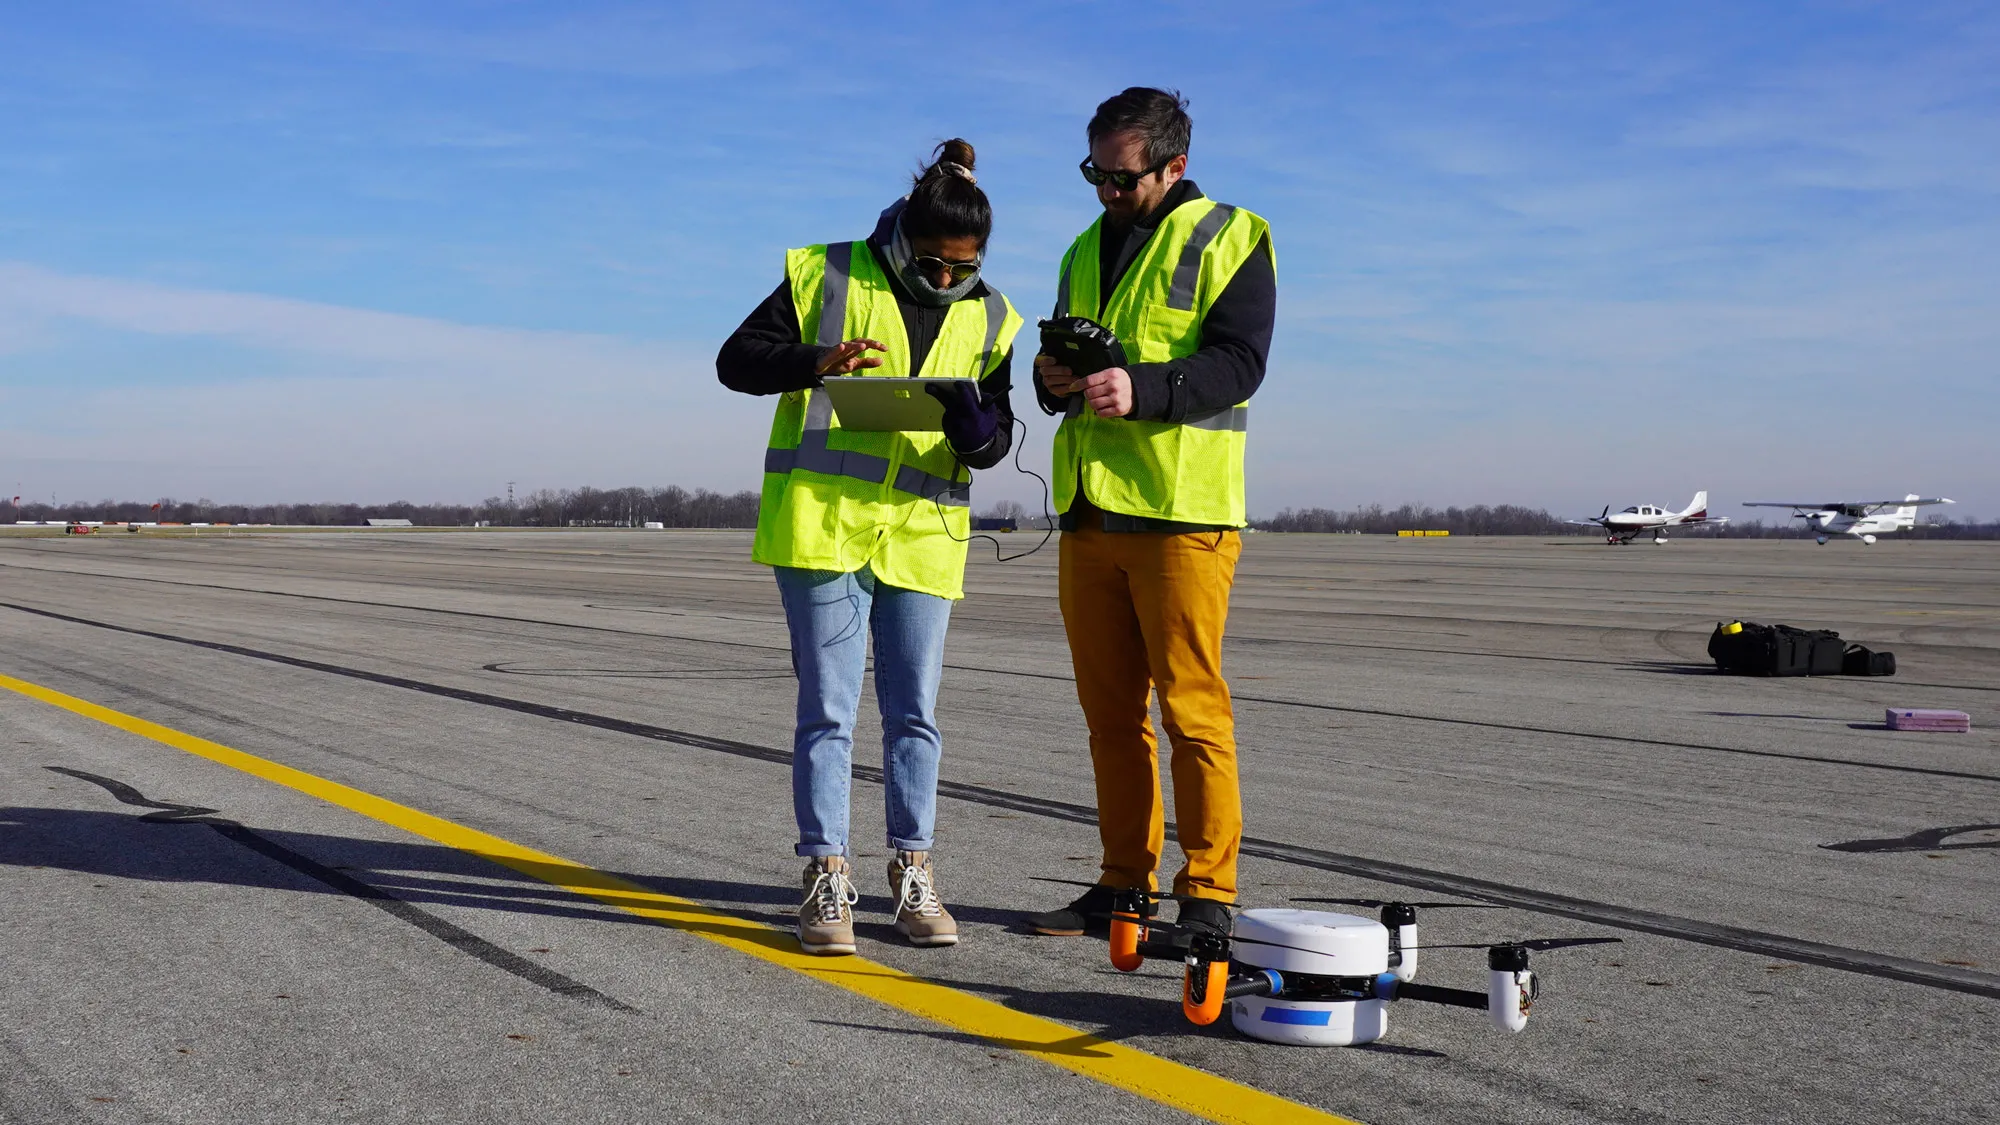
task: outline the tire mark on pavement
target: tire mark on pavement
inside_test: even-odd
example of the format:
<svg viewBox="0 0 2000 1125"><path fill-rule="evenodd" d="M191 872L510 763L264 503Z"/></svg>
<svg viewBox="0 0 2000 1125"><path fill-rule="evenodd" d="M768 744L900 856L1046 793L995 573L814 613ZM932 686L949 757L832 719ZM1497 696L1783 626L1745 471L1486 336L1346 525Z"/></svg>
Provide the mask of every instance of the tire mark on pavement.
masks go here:
<svg viewBox="0 0 2000 1125"><path fill-rule="evenodd" d="M1279 698L1231 692L1235 701L1295 708L1609 742L1810 763L1860 769L2000 783L2000 775L1689 742L1598 732L1589 732ZM346 675L373 679L373 674L232 645L123 626L2 601L3 608L94 627ZM789 651L782 646L651 633L492 614L323 597L315 595L279 594L275 595L381 608L397 609L632 636L774 651ZM945 663L945 669L1060 682L1074 682L1071 676L982 666ZM276 593L191 583L170 582L175 585L199 586L243 593ZM397 677L381 677L378 682L408 687L421 681L402 681ZM414 690L455 691L438 685L424 685ZM1436 651L1453 655L1485 655Z"/></svg>
<svg viewBox="0 0 2000 1125"><path fill-rule="evenodd" d="M1387 710L1233 694L1235 700L1379 717L1411 720L1617 743L1850 767L1880 771L2000 783L1999 775L1774 751L1646 738L1637 736L1572 731L1491 721L1398 712Z"/></svg>
<svg viewBox="0 0 2000 1125"><path fill-rule="evenodd" d="M73 577L85 577L313 601L375 609L386 609L653 639L780 652L789 651L785 646L637 630L473 611L179 580L25 566L0 561L0 567ZM1238 635L1225 642L1235 646L1284 645L1403 652L1412 654L1587 664L1619 668L1636 667L1632 659L1569 657L1372 644L1368 643ZM1073 677L946 663L948 669L1011 676L1069 681ZM2000 687L1965 684L1933 684L1899 680L1897 686L2000 693ZM1277 699L1257 699L1264 703L1310 707L1316 704ZM1712 748L1690 744L1660 743L1700 749ZM1393 716L1422 720L1429 716L1397 715ZM740 620L716 613L716 619Z"/></svg>
<svg viewBox="0 0 2000 1125"><path fill-rule="evenodd" d="M566 998L636 1014L638 1009L556 971L519 956L451 922L289 848L237 822L213 815L219 810L150 799L128 783L75 769L50 765L46 769L97 785L122 804L157 810L137 818L144 823L204 824L229 840L342 893L361 900L483 962Z"/></svg>
<svg viewBox="0 0 2000 1125"><path fill-rule="evenodd" d="M243 773L507 868L563 891L600 902L659 925L716 944L952 1030L974 1034L987 1044L1031 1057L1151 1101L1212 1121L1242 1125L1284 1122L1360 1125L1351 1119L1076 1028L1068 1023L1027 1013L944 982L927 979L857 955L830 961L802 951L785 930L500 837L304 771L1 673L0 688Z"/></svg>
<svg viewBox="0 0 2000 1125"><path fill-rule="evenodd" d="M1565 895L1442 871L1245 836L1241 853L1280 862L1430 891L1461 895L1501 905L1769 957L1782 958L1889 980L2000 999L2000 976ZM1 602L6 608L251 658L696 749L789 766L790 751L611 717L242 647L101 623ZM1096 813L1090 806L940 779L939 795L1073 823L1096 825ZM864 781L883 784L882 770L855 762L852 773ZM1167 833L1177 839L1174 823L1168 821Z"/></svg>

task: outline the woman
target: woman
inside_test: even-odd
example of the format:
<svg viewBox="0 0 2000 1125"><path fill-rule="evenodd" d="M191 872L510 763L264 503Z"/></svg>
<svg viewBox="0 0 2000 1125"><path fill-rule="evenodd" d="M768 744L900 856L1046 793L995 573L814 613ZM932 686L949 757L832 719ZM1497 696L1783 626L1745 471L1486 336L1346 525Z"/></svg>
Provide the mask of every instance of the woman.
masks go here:
<svg viewBox="0 0 2000 1125"><path fill-rule="evenodd" d="M958 138L942 143L905 198L887 208L866 241L811 246L787 252L785 279L724 344L716 363L722 384L746 394L781 394L770 435L753 559L775 568L799 684L793 762L793 794L806 894L798 914L798 940L808 954L854 953L852 905L858 900L847 855L853 730L871 633L874 639L876 692L883 728L886 815L896 930L920 947L956 944L958 928L939 898L931 860L940 739L933 714L951 602L961 597L969 524L969 470L989 468L1007 456L1013 435L1009 400L1011 345L1022 318L978 276L991 226L991 206L975 180L973 146ZM822 377L856 374L977 379L929 388L944 404L943 432L843 430L820 386Z"/></svg>

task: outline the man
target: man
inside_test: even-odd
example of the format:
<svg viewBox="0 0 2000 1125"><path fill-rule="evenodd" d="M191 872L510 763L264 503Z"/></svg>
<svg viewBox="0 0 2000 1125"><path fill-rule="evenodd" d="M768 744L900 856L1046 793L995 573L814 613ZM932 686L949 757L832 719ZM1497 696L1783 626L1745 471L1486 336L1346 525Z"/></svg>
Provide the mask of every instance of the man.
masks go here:
<svg viewBox="0 0 2000 1125"><path fill-rule="evenodd" d="M1132 87L1101 104L1087 129L1091 157L1080 166L1105 211L1064 256L1055 314L1090 318L1110 329L1123 345L1126 364L1097 372L1074 371L1038 355L1037 396L1047 412L1065 414L1055 441L1055 495L1061 516L1060 601L1092 752L1103 854L1099 883L1068 906L1030 917L1030 928L1047 935L1077 935L1107 922L1114 888L1153 888L1165 834L1149 698L1156 687L1171 752L1178 836L1186 862L1172 879L1182 924L1228 932L1241 836L1241 811L1230 695L1221 670L1221 644L1245 512L1243 472L1248 402L1264 376L1275 311L1275 264L1266 221L1248 211L1209 200L1185 177L1192 124L1178 93Z"/></svg>

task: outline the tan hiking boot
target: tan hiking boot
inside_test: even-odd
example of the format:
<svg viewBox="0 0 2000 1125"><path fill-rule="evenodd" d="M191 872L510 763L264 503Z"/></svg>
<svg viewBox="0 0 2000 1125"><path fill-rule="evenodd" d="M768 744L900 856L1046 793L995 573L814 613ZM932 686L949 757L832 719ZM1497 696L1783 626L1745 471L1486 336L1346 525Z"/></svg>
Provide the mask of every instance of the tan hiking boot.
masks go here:
<svg viewBox="0 0 2000 1125"><path fill-rule="evenodd" d="M815 857L804 871L805 898L798 911L797 935L803 952L816 955L848 955L856 952L852 907L858 900L858 892L851 881L849 865L843 856Z"/></svg>
<svg viewBox="0 0 2000 1125"><path fill-rule="evenodd" d="M889 883L898 903L894 928L917 946L937 946L954 945L959 941L956 922L940 901L935 887L929 852L911 852L899 850L888 867Z"/></svg>

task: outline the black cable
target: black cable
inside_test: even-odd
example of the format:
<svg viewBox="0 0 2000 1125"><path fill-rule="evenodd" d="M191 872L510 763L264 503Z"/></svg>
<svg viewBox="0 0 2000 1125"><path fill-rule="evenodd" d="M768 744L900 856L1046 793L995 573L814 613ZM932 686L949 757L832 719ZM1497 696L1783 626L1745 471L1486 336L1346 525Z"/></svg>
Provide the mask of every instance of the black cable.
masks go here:
<svg viewBox="0 0 2000 1125"><path fill-rule="evenodd" d="M1041 484L1043 493L1043 511L1045 522L1044 536L1032 549L1012 555L1003 555L1001 542L990 534L975 532L964 538L952 534L940 497L933 496L934 503L947 536L958 542L969 543L976 539L986 539L994 544L997 562L1013 561L1033 554L1045 547L1056 529L1057 521L1052 509L1049 481L1021 464L1021 457L1025 447L1028 430L1026 421L1014 415L1012 421L1020 427L1020 437L1014 447L1014 462L1017 472L1034 478ZM968 520L973 519L968 502ZM959 457L954 449L954 458Z"/></svg>

